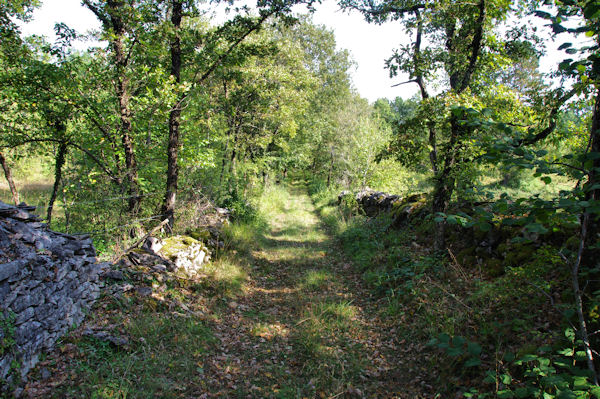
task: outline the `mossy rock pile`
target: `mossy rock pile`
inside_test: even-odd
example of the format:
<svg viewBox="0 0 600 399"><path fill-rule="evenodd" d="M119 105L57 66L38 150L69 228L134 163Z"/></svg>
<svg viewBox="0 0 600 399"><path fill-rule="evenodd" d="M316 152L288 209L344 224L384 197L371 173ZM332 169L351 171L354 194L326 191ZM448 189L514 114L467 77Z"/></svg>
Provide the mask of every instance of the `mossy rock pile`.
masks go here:
<svg viewBox="0 0 600 399"><path fill-rule="evenodd" d="M178 235L162 239L163 245L159 252L166 258L174 262L180 254L188 250L195 245L203 245L202 242L190 236L184 236Z"/></svg>
<svg viewBox="0 0 600 399"><path fill-rule="evenodd" d="M348 204L356 204L357 209L354 213L361 213L373 217L383 214L387 214L391 216L395 225L399 225L410 217L412 217L428 206L428 199L427 194L423 193L416 194L403 198L396 195L391 195L386 193L374 191L367 188L355 194L348 191L343 191L338 197L338 205L347 210L354 207Z"/></svg>

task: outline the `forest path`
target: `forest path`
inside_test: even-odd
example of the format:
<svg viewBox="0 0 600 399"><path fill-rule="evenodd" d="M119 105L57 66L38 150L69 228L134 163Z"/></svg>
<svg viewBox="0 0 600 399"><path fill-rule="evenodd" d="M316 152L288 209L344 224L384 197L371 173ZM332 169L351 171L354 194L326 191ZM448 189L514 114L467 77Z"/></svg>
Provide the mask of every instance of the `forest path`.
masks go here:
<svg viewBox="0 0 600 399"><path fill-rule="evenodd" d="M211 397L340 398L376 397L381 398L417 398L418 381L408 381L409 360L416 355L414 346L397 342L394 327L386 323L360 276L345 259L320 221L304 186L299 184L277 189L276 193L263 211L269 222L262 239L251 253L248 278L242 294L223 305L224 310L212 326L217 343L205 354L203 368Z"/></svg>
<svg viewBox="0 0 600 399"><path fill-rule="evenodd" d="M46 355L30 376L23 396L29 398L167 399L238 398L420 398L433 396L421 394L424 382L417 375L424 376L418 364L427 359L422 343L398 342L404 330L413 328L385 316L386 302L371 296L360 275L345 258L335 239L329 236L303 184L269 187L260 200L260 220L250 225L236 224L231 227L232 248L207 265L206 276L199 280L158 280L157 274L147 274L148 266L124 270L127 281L107 281L106 294L100 299L84 324L62 339L57 348ZM127 346L118 347L105 340L85 336L84 331L89 328L128 338Z"/></svg>

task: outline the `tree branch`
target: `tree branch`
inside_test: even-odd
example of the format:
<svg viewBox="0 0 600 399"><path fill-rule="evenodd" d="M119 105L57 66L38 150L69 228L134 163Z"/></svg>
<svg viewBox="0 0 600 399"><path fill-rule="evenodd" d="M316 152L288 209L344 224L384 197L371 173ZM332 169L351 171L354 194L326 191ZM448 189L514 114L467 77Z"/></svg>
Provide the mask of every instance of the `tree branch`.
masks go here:
<svg viewBox="0 0 600 399"><path fill-rule="evenodd" d="M469 86L471 78L474 72L481 49L481 45L482 43L486 9L485 0L480 0L479 5L479 15L477 19L476 26L476 31L470 46L471 48L471 54L468 66L464 73L460 89L461 93Z"/></svg>
<svg viewBox="0 0 600 399"><path fill-rule="evenodd" d="M93 5L90 0L82 0L83 4L94 13L99 20L106 26L110 26L110 21L105 14L103 14L99 8L99 7Z"/></svg>
<svg viewBox="0 0 600 399"><path fill-rule="evenodd" d="M535 135L521 139L514 144L514 147L525 146L534 144L541 140L545 139L547 137L555 130L557 122L556 119L562 105L577 93L577 89L573 88L567 93L558 99L556 106L552 109L549 115L550 122L548 126Z"/></svg>
<svg viewBox="0 0 600 399"><path fill-rule="evenodd" d="M101 160L100 160L90 151L71 141L67 140L63 140L55 138L27 138L17 143L0 145L0 148L15 148L25 144L36 143L51 142L61 144L69 145L81 151L87 155L92 161L98 165L111 180L118 184L122 183L121 179L117 177L106 167Z"/></svg>
<svg viewBox="0 0 600 399"><path fill-rule="evenodd" d="M419 82L415 79L411 80L395 84L390 87L396 87L406 84L413 83L417 83Z"/></svg>

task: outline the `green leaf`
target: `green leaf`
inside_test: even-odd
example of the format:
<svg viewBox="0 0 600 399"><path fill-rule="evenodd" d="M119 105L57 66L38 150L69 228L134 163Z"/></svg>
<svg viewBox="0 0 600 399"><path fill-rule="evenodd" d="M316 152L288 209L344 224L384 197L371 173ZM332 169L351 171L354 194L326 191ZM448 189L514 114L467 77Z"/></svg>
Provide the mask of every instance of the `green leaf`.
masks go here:
<svg viewBox="0 0 600 399"><path fill-rule="evenodd" d="M573 378L573 388L578 389L584 389L590 386L590 384L587 377L579 376Z"/></svg>
<svg viewBox="0 0 600 399"><path fill-rule="evenodd" d="M570 42L566 42L562 44L558 47L558 50L562 50L568 48L572 46L572 43Z"/></svg>
<svg viewBox="0 0 600 399"><path fill-rule="evenodd" d="M574 343L576 335L575 334L574 330L571 328L567 328L565 331L565 337L570 341L568 342Z"/></svg>
<svg viewBox="0 0 600 399"><path fill-rule="evenodd" d="M481 365L481 360L478 358L471 358L467 360L464 365L467 368L472 367L476 367Z"/></svg>
<svg viewBox="0 0 600 399"><path fill-rule="evenodd" d="M534 12L535 16L545 19L550 19L552 18L551 14L545 11L539 10L535 10Z"/></svg>
<svg viewBox="0 0 600 399"><path fill-rule="evenodd" d="M492 227L491 224L484 222L479 222L481 223L477 223L477 227L480 231L485 232L486 232L490 231Z"/></svg>
<svg viewBox="0 0 600 399"><path fill-rule="evenodd" d="M512 391L507 389L508 390L502 390L497 392L497 397L501 399L510 398L514 398L514 395Z"/></svg>
<svg viewBox="0 0 600 399"><path fill-rule="evenodd" d="M503 357L503 358L506 362L510 362L514 361L515 357L515 354L511 352L506 352Z"/></svg>
<svg viewBox="0 0 600 399"><path fill-rule="evenodd" d="M452 357L456 357L460 356L464 353L462 347L451 347L447 350L447 354Z"/></svg>
<svg viewBox="0 0 600 399"><path fill-rule="evenodd" d="M530 394L530 393L529 389L522 387L521 388L517 388L514 392L516 397L519 398L528 398Z"/></svg>
<svg viewBox="0 0 600 399"><path fill-rule="evenodd" d="M449 343L451 338L448 334L444 333L440 333L438 336L438 340L441 342L445 343Z"/></svg>
<svg viewBox="0 0 600 399"><path fill-rule="evenodd" d="M549 231L541 224L539 223L530 223L525 226L526 230L531 233L538 233L543 234Z"/></svg>
<svg viewBox="0 0 600 399"><path fill-rule="evenodd" d="M574 355L574 349L572 348L565 348L565 349L558 351L558 353L563 355L566 356L570 357Z"/></svg>
<svg viewBox="0 0 600 399"><path fill-rule="evenodd" d="M465 345L466 341L466 339L460 336L457 336L453 338L452 341L453 346L458 347L462 347Z"/></svg>
<svg viewBox="0 0 600 399"><path fill-rule="evenodd" d="M469 342L467 346L468 352L470 354L473 356L478 356L480 355L482 351L482 347L478 344L474 342Z"/></svg>

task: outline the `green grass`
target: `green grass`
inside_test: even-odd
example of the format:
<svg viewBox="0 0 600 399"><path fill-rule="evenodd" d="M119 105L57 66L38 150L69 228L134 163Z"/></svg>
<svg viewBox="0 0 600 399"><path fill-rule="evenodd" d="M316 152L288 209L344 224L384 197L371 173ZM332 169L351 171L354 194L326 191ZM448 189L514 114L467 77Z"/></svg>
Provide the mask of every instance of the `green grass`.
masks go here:
<svg viewBox="0 0 600 399"><path fill-rule="evenodd" d="M304 289L312 291L317 291L326 289L331 283L334 278L330 271L326 270L308 270L302 280L301 287Z"/></svg>
<svg viewBox="0 0 600 399"><path fill-rule="evenodd" d="M214 340L210 331L203 321L190 317L172 316L162 313L145 313L134 318L122 320L122 329L130 338L130 347L126 350L118 348L107 342L85 337L75 341L79 354L71 366L77 378L77 383L55 392L54 397L76 398L83 397L113 399L160 397L165 398L176 398L202 385L202 359L206 349Z"/></svg>
<svg viewBox="0 0 600 399"><path fill-rule="evenodd" d="M196 288L206 293L224 297L233 297L242 293L244 284L248 277L244 261L237 256L227 254L213 261L203 265L201 271L204 275L196 285Z"/></svg>

